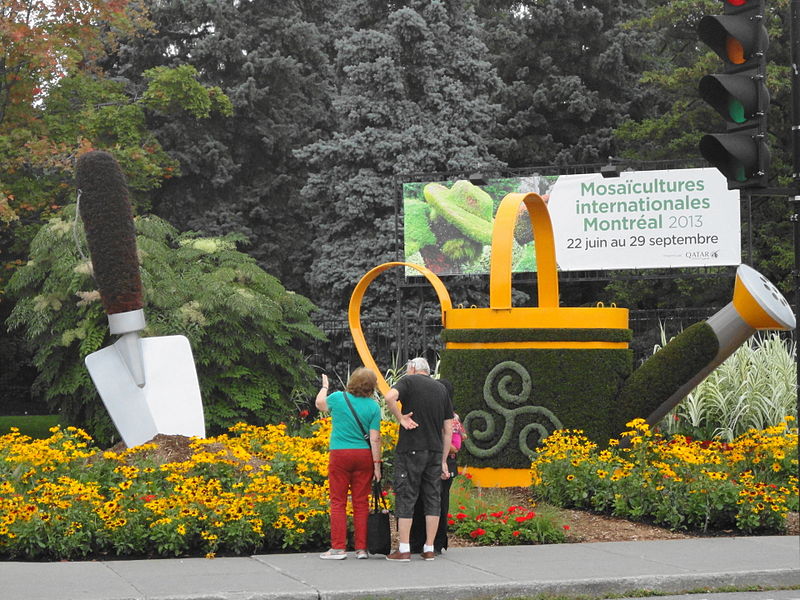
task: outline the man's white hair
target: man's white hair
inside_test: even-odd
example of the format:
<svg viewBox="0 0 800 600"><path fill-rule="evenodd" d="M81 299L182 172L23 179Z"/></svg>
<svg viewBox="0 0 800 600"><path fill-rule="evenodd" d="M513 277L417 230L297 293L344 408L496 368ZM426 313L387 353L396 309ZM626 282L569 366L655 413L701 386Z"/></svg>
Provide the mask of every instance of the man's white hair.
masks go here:
<svg viewBox="0 0 800 600"><path fill-rule="evenodd" d="M425 358L421 357L416 357L408 361L408 366L413 367L415 371L420 372L426 373L430 373L430 367L428 362Z"/></svg>

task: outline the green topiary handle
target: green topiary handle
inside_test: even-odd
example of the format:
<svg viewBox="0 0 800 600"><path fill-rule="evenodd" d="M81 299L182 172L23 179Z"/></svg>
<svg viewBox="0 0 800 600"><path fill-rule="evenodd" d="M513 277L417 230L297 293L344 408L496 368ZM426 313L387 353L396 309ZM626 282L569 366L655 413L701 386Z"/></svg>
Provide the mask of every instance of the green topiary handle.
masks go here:
<svg viewBox="0 0 800 600"><path fill-rule="evenodd" d="M136 233L125 178L118 163L111 154L101 151L93 151L80 156L76 166L76 181L79 192L79 210L84 223L95 276L105 310L108 315L138 310L143 307L142 288L136 244Z"/></svg>

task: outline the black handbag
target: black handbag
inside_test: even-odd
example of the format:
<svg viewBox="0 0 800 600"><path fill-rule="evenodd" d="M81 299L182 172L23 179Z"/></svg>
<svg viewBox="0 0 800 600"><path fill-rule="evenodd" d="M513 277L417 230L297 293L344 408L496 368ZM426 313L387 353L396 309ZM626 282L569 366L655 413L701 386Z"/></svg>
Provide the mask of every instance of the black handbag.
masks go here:
<svg viewBox="0 0 800 600"><path fill-rule="evenodd" d="M372 489L372 494L371 509L368 517L367 540L368 552L371 554L381 554L388 555L391 551L391 542L390 515L387 504L382 495L382 488L380 482L373 480Z"/></svg>

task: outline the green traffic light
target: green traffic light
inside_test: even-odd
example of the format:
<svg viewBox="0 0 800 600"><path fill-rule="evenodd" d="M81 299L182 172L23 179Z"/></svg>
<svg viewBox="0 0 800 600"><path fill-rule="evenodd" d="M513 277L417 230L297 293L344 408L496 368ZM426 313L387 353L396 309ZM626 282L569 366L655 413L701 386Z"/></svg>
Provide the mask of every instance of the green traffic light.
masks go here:
<svg viewBox="0 0 800 600"><path fill-rule="evenodd" d="M736 123L744 123L747 119L743 103L738 98L728 97L728 113L732 121Z"/></svg>

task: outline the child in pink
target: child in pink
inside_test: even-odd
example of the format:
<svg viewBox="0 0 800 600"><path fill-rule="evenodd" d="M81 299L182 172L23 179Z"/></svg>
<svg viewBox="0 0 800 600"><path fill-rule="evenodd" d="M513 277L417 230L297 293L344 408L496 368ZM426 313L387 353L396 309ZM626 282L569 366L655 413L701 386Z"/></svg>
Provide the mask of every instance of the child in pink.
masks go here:
<svg viewBox="0 0 800 600"><path fill-rule="evenodd" d="M457 451L461 449L463 440L467 437L458 414L454 412L453 423L453 430L451 442L451 446ZM452 451L449 455L450 458L455 458L456 453Z"/></svg>

